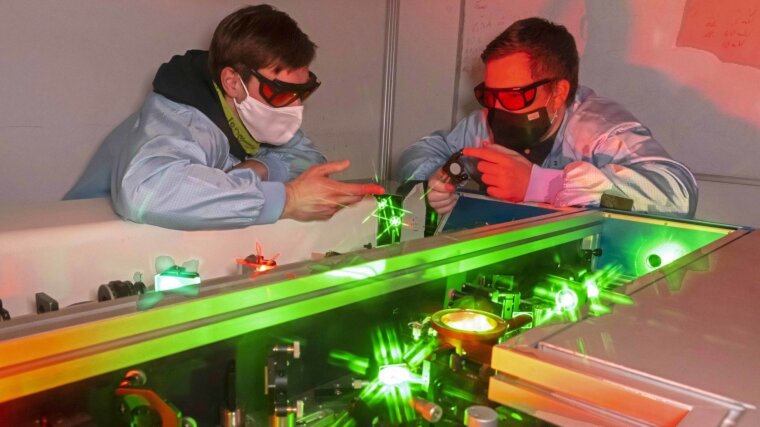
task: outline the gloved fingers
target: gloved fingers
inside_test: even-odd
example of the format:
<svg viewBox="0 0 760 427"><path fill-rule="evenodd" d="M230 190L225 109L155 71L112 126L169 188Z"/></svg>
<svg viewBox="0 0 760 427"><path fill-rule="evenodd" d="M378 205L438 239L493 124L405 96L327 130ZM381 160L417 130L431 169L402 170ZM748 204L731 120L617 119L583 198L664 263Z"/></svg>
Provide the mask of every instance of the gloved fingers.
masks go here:
<svg viewBox="0 0 760 427"><path fill-rule="evenodd" d="M514 201L514 197L509 190L499 187L493 186L489 186L486 191L489 196L500 199L505 200Z"/></svg>
<svg viewBox="0 0 760 427"><path fill-rule="evenodd" d="M504 175L487 174L483 174L481 178L482 182L487 185L490 186L504 187L504 186L508 185L508 181Z"/></svg>
<svg viewBox="0 0 760 427"><path fill-rule="evenodd" d="M500 152L495 151L490 148L474 148L468 147L463 150L463 155L476 158L494 163L501 163L505 161L509 161L510 157L507 155ZM489 146L492 147L493 145Z"/></svg>
<svg viewBox="0 0 760 427"><path fill-rule="evenodd" d="M510 166L510 164L508 163L497 164L486 161L479 161L477 165L477 169L484 174L493 174L498 175L506 173Z"/></svg>
<svg viewBox="0 0 760 427"><path fill-rule="evenodd" d="M507 156L514 158L522 157L519 153L515 151L498 144L489 144L483 148L485 148Z"/></svg>

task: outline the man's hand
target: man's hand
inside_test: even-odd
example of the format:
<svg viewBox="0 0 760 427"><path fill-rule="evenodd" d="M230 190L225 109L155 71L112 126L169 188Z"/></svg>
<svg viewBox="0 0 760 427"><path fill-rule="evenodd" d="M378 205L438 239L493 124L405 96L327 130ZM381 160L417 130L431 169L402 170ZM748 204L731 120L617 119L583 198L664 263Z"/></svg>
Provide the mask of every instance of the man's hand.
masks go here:
<svg viewBox="0 0 760 427"><path fill-rule="evenodd" d="M482 174L482 182L488 186L486 193L492 197L514 202L520 202L524 200L532 170L532 163L516 152L496 144L490 144L484 141L483 148L465 148L463 154L480 159L476 167Z"/></svg>
<svg viewBox="0 0 760 427"><path fill-rule="evenodd" d="M377 195L384 194L383 187L373 184L356 184L346 183L331 179L328 175L346 170L350 164L349 160L345 160L312 166L292 181L285 185L286 195L285 206L280 218L288 218L300 221L326 220L332 217L339 209L358 202L366 195Z"/></svg>
<svg viewBox="0 0 760 427"><path fill-rule="evenodd" d="M451 211L456 201L456 197L454 193L455 189L454 185L450 183L450 179L443 170L440 168L432 174L428 181L428 191L427 196L429 204L440 214L444 214Z"/></svg>
<svg viewBox="0 0 760 427"><path fill-rule="evenodd" d="M247 168L253 170L260 180L265 181L268 179L268 168L261 162L257 160L252 159L248 159L239 163L230 169L230 170Z"/></svg>

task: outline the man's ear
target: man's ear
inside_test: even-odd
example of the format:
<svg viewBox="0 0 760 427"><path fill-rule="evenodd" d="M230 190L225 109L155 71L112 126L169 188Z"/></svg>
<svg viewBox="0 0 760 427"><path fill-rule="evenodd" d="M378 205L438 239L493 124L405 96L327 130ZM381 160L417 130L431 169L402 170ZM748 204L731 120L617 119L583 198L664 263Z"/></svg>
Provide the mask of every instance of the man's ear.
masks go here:
<svg viewBox="0 0 760 427"><path fill-rule="evenodd" d="M223 90L224 94L240 102L245 98L245 91L242 86L243 84L240 75L231 67L224 67L221 72L220 79L222 85L221 89Z"/></svg>
<svg viewBox="0 0 760 427"><path fill-rule="evenodd" d="M559 109L563 105L564 105L569 95L570 85L569 81L565 79L561 79L555 84L553 89L555 97L553 102L555 103L554 108Z"/></svg>

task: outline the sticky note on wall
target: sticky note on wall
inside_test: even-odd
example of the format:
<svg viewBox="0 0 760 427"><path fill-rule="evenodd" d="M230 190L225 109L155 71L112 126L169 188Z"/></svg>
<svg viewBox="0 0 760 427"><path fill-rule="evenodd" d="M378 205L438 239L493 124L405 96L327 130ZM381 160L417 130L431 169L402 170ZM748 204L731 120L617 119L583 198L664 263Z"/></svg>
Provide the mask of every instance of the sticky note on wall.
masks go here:
<svg viewBox="0 0 760 427"><path fill-rule="evenodd" d="M682 21L676 44L680 47L691 47L707 51L717 56L721 61L752 66L760 69L760 0L686 0Z"/></svg>

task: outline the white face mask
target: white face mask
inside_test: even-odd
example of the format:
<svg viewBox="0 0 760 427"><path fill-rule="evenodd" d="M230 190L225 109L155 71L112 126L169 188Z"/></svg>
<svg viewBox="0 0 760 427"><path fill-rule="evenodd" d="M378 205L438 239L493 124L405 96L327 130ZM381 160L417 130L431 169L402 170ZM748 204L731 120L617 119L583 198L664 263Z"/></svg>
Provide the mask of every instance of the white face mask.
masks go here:
<svg viewBox="0 0 760 427"><path fill-rule="evenodd" d="M303 106L289 106L276 108L266 104L250 96L245 83L241 80L247 97L240 103L233 99L241 120L253 138L260 142L276 145L282 145L288 142L300 127L302 122Z"/></svg>

